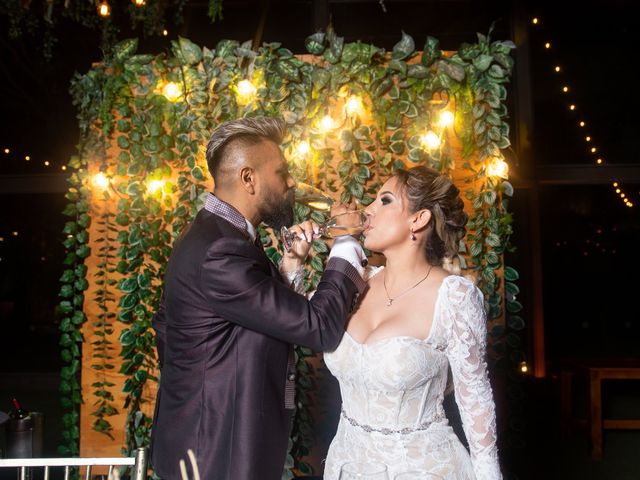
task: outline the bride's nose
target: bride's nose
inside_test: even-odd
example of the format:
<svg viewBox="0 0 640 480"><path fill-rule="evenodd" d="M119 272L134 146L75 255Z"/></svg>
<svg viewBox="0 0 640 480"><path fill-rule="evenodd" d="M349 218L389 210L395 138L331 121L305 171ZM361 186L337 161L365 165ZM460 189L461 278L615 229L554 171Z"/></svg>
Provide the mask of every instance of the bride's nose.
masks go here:
<svg viewBox="0 0 640 480"><path fill-rule="evenodd" d="M374 216L373 205L374 204L371 204L365 208L364 211L365 215L369 218L373 216Z"/></svg>

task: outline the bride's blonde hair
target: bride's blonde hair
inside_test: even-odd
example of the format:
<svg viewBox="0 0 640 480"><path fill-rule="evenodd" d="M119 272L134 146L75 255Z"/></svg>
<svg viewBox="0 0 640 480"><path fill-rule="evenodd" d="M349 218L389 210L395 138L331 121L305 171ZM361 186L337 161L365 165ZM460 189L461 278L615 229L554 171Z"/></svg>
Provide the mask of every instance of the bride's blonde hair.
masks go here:
<svg viewBox="0 0 640 480"><path fill-rule="evenodd" d="M427 230L427 237L425 246L427 259L430 264L443 267L451 273L460 274L460 263L458 258L459 244L466 234L466 225L468 218L463 209L464 204L459 194L459 190L453 183L450 177L430 168L423 166L418 166L408 169L399 169L393 174L398 181L399 188L407 201L409 210L413 213L425 209L430 211L432 215Z"/></svg>

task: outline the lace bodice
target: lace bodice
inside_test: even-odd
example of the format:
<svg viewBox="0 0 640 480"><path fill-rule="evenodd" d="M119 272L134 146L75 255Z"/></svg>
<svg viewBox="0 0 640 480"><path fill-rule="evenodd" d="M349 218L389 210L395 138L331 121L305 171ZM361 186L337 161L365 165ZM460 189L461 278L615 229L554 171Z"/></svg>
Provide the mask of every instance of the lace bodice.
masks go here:
<svg viewBox="0 0 640 480"><path fill-rule="evenodd" d="M428 338L423 340L405 336L396 336L375 341L369 344L359 344L347 332L337 349L324 355L327 366L339 381L343 404L341 421L344 430L341 442L369 442L374 450L378 441L382 456L392 454L384 440L394 436L403 444L415 442L422 446L413 450L405 448L398 458L405 458L408 465L421 464L424 456L437 455L426 463L436 465L446 478L501 479L497 455L495 410L485 362L486 336L486 325L482 294L470 281L454 275L445 278L438 292L432 325ZM427 447L429 443L451 442L453 433L447 423L442 407L449 366L452 372L456 398L471 453L471 465L456 467L455 462L469 462L448 457L437 448ZM336 450L339 446L332 446L328 463L343 462ZM451 456L460 456L460 451L456 450ZM354 433L354 439L349 440L350 431ZM355 438L366 434L369 439ZM333 478L327 471L324 478Z"/></svg>

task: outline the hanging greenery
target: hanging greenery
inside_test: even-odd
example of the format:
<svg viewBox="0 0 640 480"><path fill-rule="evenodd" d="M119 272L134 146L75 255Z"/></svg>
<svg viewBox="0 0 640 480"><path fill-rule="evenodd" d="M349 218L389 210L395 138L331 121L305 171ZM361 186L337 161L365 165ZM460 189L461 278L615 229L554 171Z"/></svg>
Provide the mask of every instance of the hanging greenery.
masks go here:
<svg viewBox="0 0 640 480"><path fill-rule="evenodd" d="M82 329L101 332L91 367L99 371L115 364L109 340L114 311L119 324L120 362L126 397L123 405L113 405L110 382L97 382L93 393L84 392L86 402L97 397L95 430L110 433L109 415L120 408L127 412L127 451L147 444L151 422L145 392L157 379L157 362L150 320L159 303L164 272L173 241L200 208L210 186L203 149L212 130L226 120L254 115L283 116L289 128L283 147L295 179L318 186L346 203L354 198L364 205L371 203L381 183L398 168L422 163L455 176L471 206L469 235L460 245L460 266L475 275L487 301L492 358L497 368L512 370L511 357L505 357L502 287L507 276L507 310L517 314L517 272L502 265L512 228L507 202L514 190L505 178L502 150L509 147L505 86L512 70L511 42L491 41L490 36L478 35L478 42L449 55L441 51L437 40L429 37L419 53L412 38L404 33L391 53L361 42L347 43L331 29L308 37L306 45L310 55L300 57L275 42L251 51L250 42L222 41L211 51L182 38L172 43L172 55L136 55L136 40L119 43L104 62L73 81L72 90L82 132L79 158L73 159L67 223L67 269L62 277L61 308L65 313L61 341L63 361L64 452L77 453L80 394L78 379ZM298 346L297 412L293 428L290 464L297 472L312 473L304 458L314 444L309 392L315 371L307 359L314 353ZM90 255L95 265L101 316L92 326L86 323L84 291L89 287L85 263ZM308 260L305 284L309 290L316 286L323 271L329 247L317 239ZM276 263L283 252L268 229L259 229L267 254ZM321 223L325 216L297 203L296 220L311 217ZM506 329L521 330L523 319L511 315ZM98 238L90 238L91 219L99 222ZM101 190L90 182L99 173L106 179Z"/></svg>
<svg viewBox="0 0 640 480"><path fill-rule="evenodd" d="M143 37L163 35L163 29L181 25L184 18L183 11L189 0L67 0L60 2L49 0L4 0L0 5L0 15L6 15L8 19L10 38L32 37L37 43L42 45L41 51L44 57L49 60L53 57L53 49L57 41L57 31L61 23L70 21L88 29L100 32L101 38L101 47L104 52L111 52L112 48L122 36L120 30L128 25L132 29L137 29ZM223 0L207 0L207 13L212 23L223 18Z"/></svg>

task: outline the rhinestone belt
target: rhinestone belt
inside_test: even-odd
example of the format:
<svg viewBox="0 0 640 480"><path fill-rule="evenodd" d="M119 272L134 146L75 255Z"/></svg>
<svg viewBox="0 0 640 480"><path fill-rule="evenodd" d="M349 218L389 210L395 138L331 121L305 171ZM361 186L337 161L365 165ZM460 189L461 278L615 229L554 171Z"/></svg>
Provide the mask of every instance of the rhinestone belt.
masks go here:
<svg viewBox="0 0 640 480"><path fill-rule="evenodd" d="M373 427L369 425L363 425L347 415L343 408L341 408L341 414L344 419L349 422L352 426L362 428L366 433L375 432L385 435L398 434L407 434L426 430L433 424L445 418L439 414L431 421L422 424L418 427L414 428L407 427L400 429L393 429L382 427Z"/></svg>

